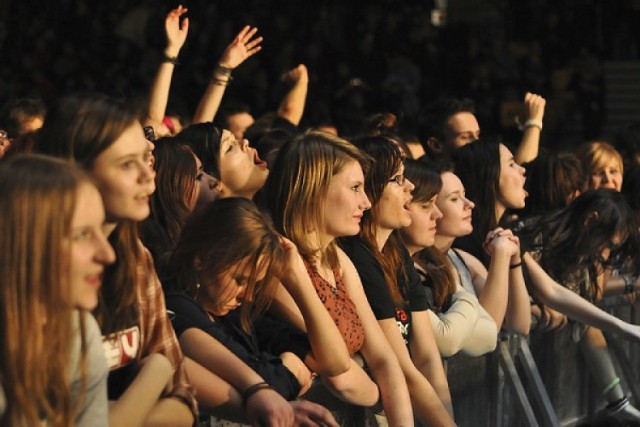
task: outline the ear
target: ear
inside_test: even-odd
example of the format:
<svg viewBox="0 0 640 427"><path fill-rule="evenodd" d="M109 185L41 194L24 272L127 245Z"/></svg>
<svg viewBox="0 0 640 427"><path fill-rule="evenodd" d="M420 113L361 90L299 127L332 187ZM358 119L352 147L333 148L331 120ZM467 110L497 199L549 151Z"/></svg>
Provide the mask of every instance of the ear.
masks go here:
<svg viewBox="0 0 640 427"><path fill-rule="evenodd" d="M443 153L443 146L441 142L437 139L432 137L427 140L427 144L426 144L430 152L438 155Z"/></svg>
<svg viewBox="0 0 640 427"><path fill-rule="evenodd" d="M594 224L598 219L599 216L597 211L594 211L590 212L584 222L585 229L586 228L587 228Z"/></svg>

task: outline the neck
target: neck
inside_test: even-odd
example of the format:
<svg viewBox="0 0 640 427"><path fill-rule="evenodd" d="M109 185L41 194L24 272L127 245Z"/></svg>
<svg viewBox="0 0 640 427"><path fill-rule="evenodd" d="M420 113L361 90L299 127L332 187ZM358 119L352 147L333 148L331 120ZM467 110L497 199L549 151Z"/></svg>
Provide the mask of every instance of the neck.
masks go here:
<svg viewBox="0 0 640 427"><path fill-rule="evenodd" d="M405 244L405 246L411 256L415 255L418 252L426 248L424 247L409 244Z"/></svg>
<svg viewBox="0 0 640 427"><path fill-rule="evenodd" d="M381 253L384 246L388 240L390 236L393 231L392 229L387 229L379 227L376 227L376 241L378 248L378 249Z"/></svg>
<svg viewBox="0 0 640 427"><path fill-rule="evenodd" d="M499 222L506 210L506 207L499 203L496 203L495 210L495 216L496 224L500 223Z"/></svg>
<svg viewBox="0 0 640 427"><path fill-rule="evenodd" d="M440 253L445 253L451 248L453 243L455 239L455 237L445 236L436 234L435 239L435 243L434 245L438 251L442 252Z"/></svg>

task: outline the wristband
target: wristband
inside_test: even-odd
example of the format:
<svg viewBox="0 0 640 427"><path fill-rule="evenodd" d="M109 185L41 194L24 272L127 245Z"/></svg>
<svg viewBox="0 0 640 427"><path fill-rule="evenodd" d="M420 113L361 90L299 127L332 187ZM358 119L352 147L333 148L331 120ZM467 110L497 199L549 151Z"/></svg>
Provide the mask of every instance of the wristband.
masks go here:
<svg viewBox="0 0 640 427"><path fill-rule="evenodd" d="M518 263L514 264L510 264L509 267L510 270L516 269L522 266L522 262L521 261Z"/></svg>
<svg viewBox="0 0 640 427"><path fill-rule="evenodd" d="M219 64L217 64L214 70L214 73L217 73L216 72L226 76L226 75L230 75L233 70L232 68L225 67Z"/></svg>
<svg viewBox="0 0 640 427"><path fill-rule="evenodd" d="M275 389L272 386L265 382L261 382L250 386L241 393L243 405L246 407L247 401L248 403L249 398L259 391L266 389L273 390Z"/></svg>
<svg viewBox="0 0 640 427"><path fill-rule="evenodd" d="M528 128L535 127L542 131L543 125L541 120L532 119L528 119L524 124L520 126L520 130L522 131Z"/></svg>
<svg viewBox="0 0 640 427"><path fill-rule="evenodd" d="M178 57L176 56L169 56L165 54L163 56L162 62L165 63L170 63L174 65L179 65Z"/></svg>

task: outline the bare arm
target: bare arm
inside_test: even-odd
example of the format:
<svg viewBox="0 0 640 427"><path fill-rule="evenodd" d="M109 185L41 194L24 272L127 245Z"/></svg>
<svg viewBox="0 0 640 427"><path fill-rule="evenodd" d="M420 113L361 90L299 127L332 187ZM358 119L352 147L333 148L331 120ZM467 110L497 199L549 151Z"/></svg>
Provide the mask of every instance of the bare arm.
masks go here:
<svg viewBox="0 0 640 427"><path fill-rule="evenodd" d="M451 417L453 418L453 411L448 383L438 348L436 343L430 319L426 311L412 311L412 317L410 343L410 353L414 364L418 369L427 379L432 386Z"/></svg>
<svg viewBox="0 0 640 427"><path fill-rule="evenodd" d="M153 127L156 136L161 137L171 134L169 130L162 122L166 112L172 76L175 68L175 64L167 60L163 60L157 72L151 89L147 116L144 121L144 125L148 125ZM188 18L185 17L180 24L180 17L188 10L181 6L169 12L165 21L165 29L167 41L167 45L164 52L165 58L177 58L182 47L186 40L189 24Z"/></svg>
<svg viewBox="0 0 640 427"><path fill-rule="evenodd" d="M120 426L124 425L141 426L145 424L152 411L157 404L164 389L172 378L174 371L172 365L166 357L159 353L155 353L148 356L140 362L139 370L135 378L119 399L111 404L109 410L109 422L111 426Z"/></svg>
<svg viewBox="0 0 640 427"><path fill-rule="evenodd" d="M228 45L213 72L213 75L198 105L193 120L193 124L213 121L217 112L224 94L231 78L231 71L236 68L247 59L261 50L262 37L254 37L257 32L257 28L253 28L247 25L243 28L229 45Z"/></svg>
<svg viewBox="0 0 640 427"><path fill-rule="evenodd" d="M569 317L602 330L625 335L632 339L640 340L640 326L628 324L620 319L605 312L573 292L554 281L531 256L528 252L523 255L523 261L527 268L534 294L541 302L562 313Z"/></svg>
<svg viewBox="0 0 640 427"><path fill-rule="evenodd" d="M181 334L179 341L185 355L232 386L237 390L245 390L255 384L264 382L264 379L238 358L219 342L205 332L196 328L191 328ZM286 400L273 390L266 389L258 392L255 398L269 402L268 411L269 421L276 425L289 426L293 421L293 410ZM251 419L256 415L248 411L246 416ZM196 381L196 385L204 386L203 381ZM216 386L215 382L206 387ZM206 391L207 395L211 393L210 389ZM192 371L195 366L191 365Z"/></svg>
<svg viewBox="0 0 640 427"><path fill-rule="evenodd" d="M342 250L338 248L338 255L343 274L343 281L350 297L355 304L358 315L363 323L365 338L361 352L379 389L382 402L389 425L394 426L410 426L414 425L411 401L407 384L399 363L393 351L372 311L365 294L358 274L352 262Z"/></svg>
<svg viewBox="0 0 640 427"><path fill-rule="evenodd" d="M521 164L533 161L538 156L540 139L546 100L539 95L534 94L527 92L525 96L524 102L528 115L525 119L530 125L525 125L521 142L516 151L514 157L517 162Z"/></svg>
<svg viewBox="0 0 640 427"><path fill-rule="evenodd" d="M531 324L530 299L526 286L523 274L523 268L519 266L522 262L520 255L520 245L519 238L513 235L511 230L505 230L504 235L510 236L511 241L517 245L517 249L510 259L509 276L509 292L505 320L505 325L508 330L524 335L528 335Z"/></svg>
<svg viewBox="0 0 640 427"><path fill-rule="evenodd" d="M287 120L297 127L300 123L304 112L308 87L308 72L305 64L301 64L287 72L282 76L282 80L291 87L285 95L278 108L277 115Z"/></svg>

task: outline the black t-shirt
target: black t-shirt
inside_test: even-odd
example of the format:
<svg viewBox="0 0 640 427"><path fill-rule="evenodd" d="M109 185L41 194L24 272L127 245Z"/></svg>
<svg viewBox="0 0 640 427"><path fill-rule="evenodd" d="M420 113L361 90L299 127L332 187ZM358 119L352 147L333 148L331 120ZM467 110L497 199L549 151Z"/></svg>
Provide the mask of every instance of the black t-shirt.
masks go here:
<svg viewBox="0 0 640 427"><path fill-rule="evenodd" d="M360 276L368 301L377 320L381 320L395 318L404 340L408 344L410 333L411 311L424 311L430 309L433 304L425 287L421 285L421 281L410 256L406 248L401 247L404 265L408 278L407 282L401 270L397 274L397 280L403 297L408 303L408 307L398 307L393 300L385 279L382 267L378 262L372 252L359 237L349 237L340 240L340 245L354 264Z"/></svg>
<svg viewBox="0 0 640 427"><path fill-rule="evenodd" d="M240 326L237 310L224 317L213 322L203 308L191 298L183 294L169 291L166 295L166 305L171 317L172 324L178 337L189 328L197 328L207 333L222 344L260 375L268 383L272 386L287 400L295 400L300 390L300 385L296 378L282 363L280 357L266 351L261 351L258 340L255 336L245 333ZM277 348L273 346L278 352L290 351L304 359L310 348L306 337L303 333L293 329L270 317L264 317L259 320L259 329L270 329L281 345Z"/></svg>

